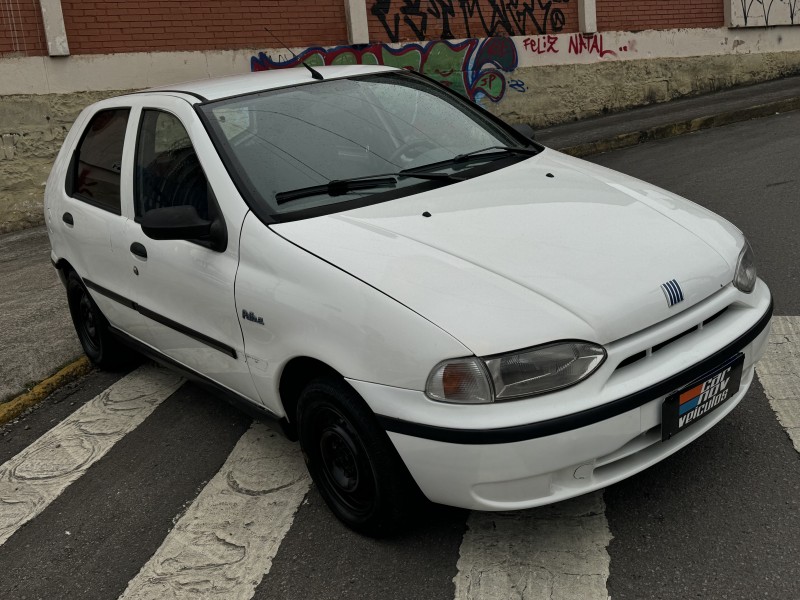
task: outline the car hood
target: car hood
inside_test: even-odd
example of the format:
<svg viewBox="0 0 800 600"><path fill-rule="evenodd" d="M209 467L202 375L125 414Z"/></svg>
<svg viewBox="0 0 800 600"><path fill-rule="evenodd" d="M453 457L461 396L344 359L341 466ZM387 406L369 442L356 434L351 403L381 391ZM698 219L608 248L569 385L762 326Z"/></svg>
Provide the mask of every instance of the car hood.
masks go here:
<svg viewBox="0 0 800 600"><path fill-rule="evenodd" d="M743 243L741 233L728 222L697 205L647 183L547 149L535 157L485 175L423 193L336 214L271 226L278 234L390 296L453 335L476 354L484 356L562 339L582 339L602 344L623 338L689 308L731 282L738 253ZM660 285L675 278L680 284L685 300L670 308Z"/></svg>

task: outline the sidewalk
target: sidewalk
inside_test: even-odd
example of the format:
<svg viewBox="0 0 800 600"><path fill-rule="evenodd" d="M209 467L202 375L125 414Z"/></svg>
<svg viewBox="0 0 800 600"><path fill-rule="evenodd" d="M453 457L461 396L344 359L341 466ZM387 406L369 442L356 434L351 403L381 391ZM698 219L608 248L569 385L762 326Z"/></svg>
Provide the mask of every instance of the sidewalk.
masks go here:
<svg viewBox="0 0 800 600"><path fill-rule="evenodd" d="M80 357L82 353L71 323L64 290L49 260L49 243L44 226L29 230L0 236L0 406ZM800 76L636 109L624 112L537 130L537 140L549 146L580 156L616 149L644 141L663 138L781 112L800 109ZM72 368L72 374L82 371Z"/></svg>
<svg viewBox="0 0 800 600"><path fill-rule="evenodd" d="M543 144L577 156L585 156L633 145L637 143L674 136L698 130L800 109L800 75L787 78L649 106L537 130L536 139Z"/></svg>
<svg viewBox="0 0 800 600"><path fill-rule="evenodd" d="M0 335L0 403L23 392L81 355L82 351L71 322L64 289L50 262L50 245L44 226L0 236Z"/></svg>

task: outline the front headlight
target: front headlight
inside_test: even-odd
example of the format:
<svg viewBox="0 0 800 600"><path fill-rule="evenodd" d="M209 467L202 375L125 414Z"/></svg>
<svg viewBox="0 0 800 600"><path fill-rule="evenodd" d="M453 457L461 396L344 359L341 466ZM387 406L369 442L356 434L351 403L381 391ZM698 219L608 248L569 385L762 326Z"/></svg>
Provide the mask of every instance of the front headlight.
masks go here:
<svg viewBox="0 0 800 600"><path fill-rule="evenodd" d="M734 279L733 282L736 288L743 292L748 293L752 292L755 286L757 276L755 260L755 256L749 243L745 239L745 244L739 256Z"/></svg>
<svg viewBox="0 0 800 600"><path fill-rule="evenodd" d="M435 367L429 376L426 387L426 395L433 400L460 403L486 403L530 396L561 389L582 381L597 369L607 356L602 346L580 341L570 341L550 344L524 351L489 357L482 360L475 357L444 361Z"/></svg>
<svg viewBox="0 0 800 600"><path fill-rule="evenodd" d="M606 351L600 346L584 342L560 342L518 353L504 355L485 359L494 386L496 399L502 400L534 395L556 390L572 385L586 378L600 366L606 357Z"/></svg>

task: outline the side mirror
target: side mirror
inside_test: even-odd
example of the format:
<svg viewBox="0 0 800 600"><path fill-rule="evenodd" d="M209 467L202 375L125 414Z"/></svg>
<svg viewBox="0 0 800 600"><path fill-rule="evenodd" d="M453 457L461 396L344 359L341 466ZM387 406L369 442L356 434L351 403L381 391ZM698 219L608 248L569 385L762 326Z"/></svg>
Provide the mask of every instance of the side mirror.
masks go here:
<svg viewBox="0 0 800 600"><path fill-rule="evenodd" d="M521 123L517 124L513 124L510 126L519 133L529 139L535 140L535 130L528 124Z"/></svg>
<svg viewBox="0 0 800 600"><path fill-rule="evenodd" d="M209 242L209 247L215 250L222 250L226 247L227 237L224 226L220 221L210 221L200 218L195 207L190 205L180 205L149 210L141 219L142 232L148 237L155 240L196 240Z"/></svg>

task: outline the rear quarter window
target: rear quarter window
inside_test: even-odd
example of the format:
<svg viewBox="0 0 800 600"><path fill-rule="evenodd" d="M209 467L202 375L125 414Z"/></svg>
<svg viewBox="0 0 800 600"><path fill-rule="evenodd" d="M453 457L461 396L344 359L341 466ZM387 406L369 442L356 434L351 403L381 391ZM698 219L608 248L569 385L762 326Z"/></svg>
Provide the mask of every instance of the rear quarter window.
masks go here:
<svg viewBox="0 0 800 600"><path fill-rule="evenodd" d="M120 185L122 158L125 135L130 112L129 108L102 110L93 116L83 133L71 161L66 184L66 193L72 197L113 213L120 214Z"/></svg>

